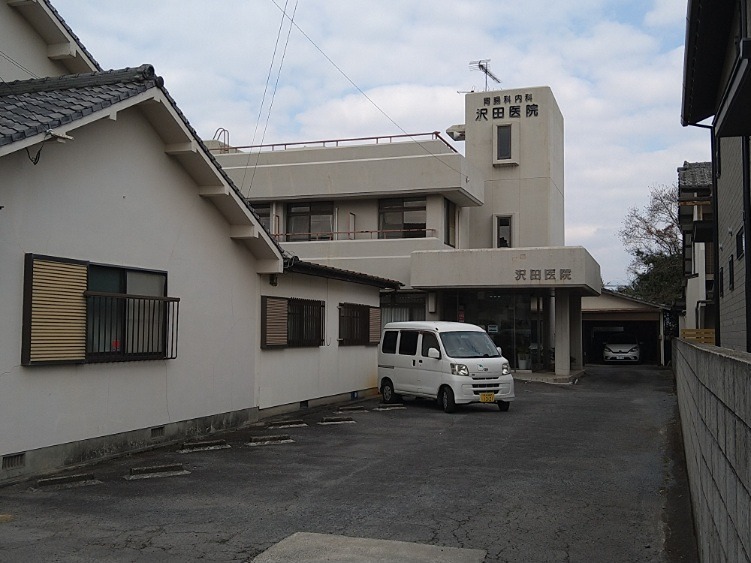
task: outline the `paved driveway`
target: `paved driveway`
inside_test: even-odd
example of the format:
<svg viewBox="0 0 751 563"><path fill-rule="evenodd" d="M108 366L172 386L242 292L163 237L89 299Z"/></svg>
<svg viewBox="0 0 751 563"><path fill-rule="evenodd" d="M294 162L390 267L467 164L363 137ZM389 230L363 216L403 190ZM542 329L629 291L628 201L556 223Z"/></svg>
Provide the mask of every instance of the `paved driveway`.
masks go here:
<svg viewBox="0 0 751 563"><path fill-rule="evenodd" d="M224 435L231 448L179 454L176 448L145 453L90 467L100 484L70 488L32 488L27 484L0 489L0 561L248 561L298 531L484 551L486 561L689 561L694 559L685 478L676 457L676 401L670 372L652 367L595 366L577 385L557 386L517 381L517 400L505 414L489 404L464 407L450 416L428 401L407 401L403 410L375 411L378 400L359 402L367 411L349 413L354 423L318 425L333 409L311 410L300 416L308 426L276 430L253 428ZM190 474L150 479L124 480L131 467L160 465L180 462ZM295 442L249 447L251 436L287 433Z"/></svg>

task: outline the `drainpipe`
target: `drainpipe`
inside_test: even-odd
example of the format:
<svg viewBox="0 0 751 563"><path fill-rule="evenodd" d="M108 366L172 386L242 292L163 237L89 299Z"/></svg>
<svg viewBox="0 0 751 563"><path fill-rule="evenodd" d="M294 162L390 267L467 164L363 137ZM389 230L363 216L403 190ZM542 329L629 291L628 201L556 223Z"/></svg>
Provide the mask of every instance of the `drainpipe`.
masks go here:
<svg viewBox="0 0 751 563"><path fill-rule="evenodd" d="M749 153L751 146L748 136L743 136L742 141L742 174L743 208L744 252L744 262L745 278L744 289L745 305L746 351L751 353L751 260L749 256L751 249L751 157ZM747 0L740 0L740 37L748 39Z"/></svg>
<svg viewBox="0 0 751 563"><path fill-rule="evenodd" d="M708 304L708 300L698 300L695 307L695 329L705 328L705 322L699 323L700 313L701 308L706 310L706 305Z"/></svg>
<svg viewBox="0 0 751 563"><path fill-rule="evenodd" d="M751 144L747 135L742 138L742 149L743 153L742 166L743 212L744 247L745 284L744 282L745 304L746 351L751 353L751 261L748 257L751 250L751 156L749 152L751 148Z"/></svg>

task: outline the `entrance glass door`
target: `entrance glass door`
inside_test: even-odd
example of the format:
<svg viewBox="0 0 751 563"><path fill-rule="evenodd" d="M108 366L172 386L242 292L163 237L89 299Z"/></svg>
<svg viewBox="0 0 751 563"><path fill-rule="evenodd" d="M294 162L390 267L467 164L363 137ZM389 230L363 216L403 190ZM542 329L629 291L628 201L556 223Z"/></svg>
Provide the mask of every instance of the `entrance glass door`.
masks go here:
<svg viewBox="0 0 751 563"><path fill-rule="evenodd" d="M515 369L539 369L544 366L543 357L543 298L528 294L512 293L489 289L490 290L461 290L441 293L442 319L471 323L480 326L486 330L496 345L501 347L504 355Z"/></svg>

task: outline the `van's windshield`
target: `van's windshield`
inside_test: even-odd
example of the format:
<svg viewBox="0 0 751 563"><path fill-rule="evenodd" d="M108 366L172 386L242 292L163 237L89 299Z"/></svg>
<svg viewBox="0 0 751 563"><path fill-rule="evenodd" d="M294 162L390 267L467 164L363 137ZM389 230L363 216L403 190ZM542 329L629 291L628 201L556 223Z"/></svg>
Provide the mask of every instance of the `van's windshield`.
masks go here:
<svg viewBox="0 0 751 563"><path fill-rule="evenodd" d="M500 355L493 342L487 334L483 332L471 331L460 331L456 332L451 332L439 333L448 357L461 358L499 357Z"/></svg>

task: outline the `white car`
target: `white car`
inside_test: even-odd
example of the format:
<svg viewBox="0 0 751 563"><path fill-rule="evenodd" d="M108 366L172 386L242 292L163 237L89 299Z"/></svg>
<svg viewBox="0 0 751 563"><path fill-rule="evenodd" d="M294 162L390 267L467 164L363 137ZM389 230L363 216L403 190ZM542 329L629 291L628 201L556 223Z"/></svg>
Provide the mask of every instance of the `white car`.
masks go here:
<svg viewBox="0 0 751 563"><path fill-rule="evenodd" d="M514 397L514 383L508 361L483 329L472 324L438 321L389 322L384 328L378 354L379 387L385 403L397 401L399 394L436 399L445 412L453 412L457 404L480 403L496 403L501 411L507 411Z"/></svg>
<svg viewBox="0 0 751 563"><path fill-rule="evenodd" d="M603 350L603 358L604 362L629 362L638 363L640 360L640 345L637 339L633 334L625 333L612 333L605 339Z"/></svg>

